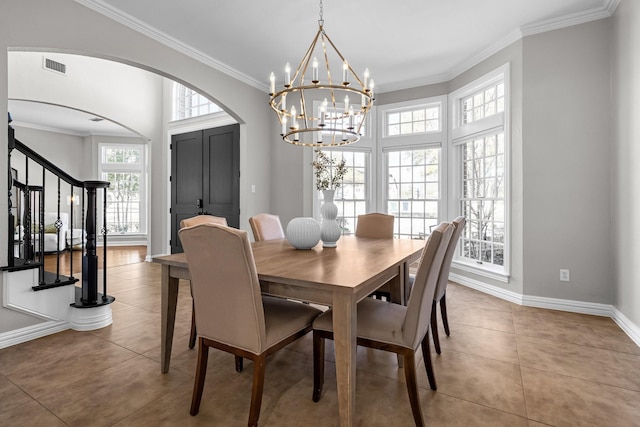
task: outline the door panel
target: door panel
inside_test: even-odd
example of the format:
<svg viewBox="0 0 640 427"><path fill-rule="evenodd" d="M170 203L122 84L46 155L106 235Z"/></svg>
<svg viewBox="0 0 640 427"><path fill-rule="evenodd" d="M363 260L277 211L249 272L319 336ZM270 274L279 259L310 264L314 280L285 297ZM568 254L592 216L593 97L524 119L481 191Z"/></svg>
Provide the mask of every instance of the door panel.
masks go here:
<svg viewBox="0 0 640 427"><path fill-rule="evenodd" d="M198 131L172 136L171 165L171 253L183 252L178 236L179 224L182 219L205 213L226 218L230 226L239 228L239 124Z"/></svg>
<svg viewBox="0 0 640 427"><path fill-rule="evenodd" d="M213 215L225 217L229 225L239 229L239 125L231 125L204 131L204 158L209 160L204 166L204 177L203 190L205 210Z"/></svg>

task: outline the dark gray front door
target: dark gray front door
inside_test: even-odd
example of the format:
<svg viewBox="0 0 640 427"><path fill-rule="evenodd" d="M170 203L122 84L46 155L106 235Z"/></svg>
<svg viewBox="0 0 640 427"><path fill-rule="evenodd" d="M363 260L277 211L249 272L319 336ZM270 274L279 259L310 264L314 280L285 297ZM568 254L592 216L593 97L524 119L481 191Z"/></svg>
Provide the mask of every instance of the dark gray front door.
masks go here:
<svg viewBox="0 0 640 427"><path fill-rule="evenodd" d="M239 228L239 124L181 134L172 136L171 151L171 253L183 252L177 234L181 220L200 214L208 214L226 218L229 226Z"/></svg>

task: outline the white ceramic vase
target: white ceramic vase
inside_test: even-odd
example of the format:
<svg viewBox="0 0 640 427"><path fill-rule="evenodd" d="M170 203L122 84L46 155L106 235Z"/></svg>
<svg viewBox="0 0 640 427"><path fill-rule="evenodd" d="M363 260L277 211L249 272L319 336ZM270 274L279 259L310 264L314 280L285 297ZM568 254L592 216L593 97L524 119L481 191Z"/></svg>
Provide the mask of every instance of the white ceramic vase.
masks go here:
<svg viewBox="0 0 640 427"><path fill-rule="evenodd" d="M338 212L338 208L333 201L335 190L323 190L324 202L320 209L320 212L322 216L322 220L320 228L321 230L321 239L323 242L323 247L330 248L336 247L338 241L341 235L341 230L336 220Z"/></svg>
<svg viewBox="0 0 640 427"><path fill-rule="evenodd" d="M285 235L290 244L297 249L310 249L317 245L320 240L321 234L320 226L315 219L308 217L299 217L291 220L286 227Z"/></svg>

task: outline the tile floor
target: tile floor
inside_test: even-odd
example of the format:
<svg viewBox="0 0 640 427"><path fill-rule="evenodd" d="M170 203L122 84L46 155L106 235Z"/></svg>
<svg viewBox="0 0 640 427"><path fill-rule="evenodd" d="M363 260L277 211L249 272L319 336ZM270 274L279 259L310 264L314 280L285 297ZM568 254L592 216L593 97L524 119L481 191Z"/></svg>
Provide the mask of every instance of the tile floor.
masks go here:
<svg viewBox="0 0 640 427"><path fill-rule="evenodd" d="M420 355L419 377L420 397L428 426L640 426L640 350L611 319L518 306L452 283L447 292L451 336L447 338L441 329L442 354L433 356L439 391L430 391ZM93 332L68 331L0 350L0 426L246 426L252 377L251 363L246 361L243 373L235 373L233 356L212 349L200 413L195 418L189 415L196 351L187 347L192 305L187 281L181 285L170 373L160 374L160 266L151 263L136 263L109 269L109 293L117 298L113 306L113 325ZM326 381L322 398L317 404L311 401L312 385L311 340L309 335L269 358L260 421L261 426L336 426L338 417L332 347L327 341ZM403 374L392 354L358 347L357 364L356 426L413 426Z"/></svg>

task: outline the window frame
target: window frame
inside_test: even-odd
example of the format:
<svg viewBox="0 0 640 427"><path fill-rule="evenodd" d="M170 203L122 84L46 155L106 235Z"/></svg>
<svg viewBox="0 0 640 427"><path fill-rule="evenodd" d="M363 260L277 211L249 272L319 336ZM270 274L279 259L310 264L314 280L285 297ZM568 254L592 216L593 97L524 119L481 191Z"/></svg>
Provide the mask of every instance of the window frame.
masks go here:
<svg viewBox="0 0 640 427"><path fill-rule="evenodd" d="M140 227L139 231L134 232L114 233L108 233L108 236L146 236L148 233L147 213L148 199L147 171L148 165L148 152L146 144L142 143L128 142L99 142L98 147L99 158L98 167L98 175L103 179L103 174L110 173L140 173L139 206L139 217ZM109 148L120 149L141 149L140 162L136 164L116 163L106 163L104 160L104 150ZM100 227L102 227L103 218L99 218ZM101 193L100 195L100 203L104 203Z"/></svg>
<svg viewBox="0 0 640 427"><path fill-rule="evenodd" d="M476 274L505 283L509 282L511 270L511 189L511 143L510 120L511 97L510 82L510 64L507 63L449 94L449 101L451 128L450 138L448 142L452 156L449 171L452 183L449 210L460 216L462 212L463 180L463 147L465 143L485 136L504 133L504 213L505 229L503 266L485 263L479 264L460 257L460 245L452 261L455 268ZM463 110L462 101L470 95L499 82L504 81L504 111L467 124L463 124Z"/></svg>
<svg viewBox="0 0 640 427"><path fill-rule="evenodd" d="M394 103L378 106L378 123L377 134L381 137L377 138L377 150L379 162L376 166L375 172L377 176L377 198L378 202L377 211L387 213L387 189L389 184L387 158L386 153L390 151L440 148L438 222L442 221L446 216L448 201L448 172L448 146L447 142L448 128L448 95L441 95L432 97ZM430 106L439 105L440 131L416 134L398 135L386 136L386 121L387 113L405 110L413 110L421 106L429 107Z"/></svg>

